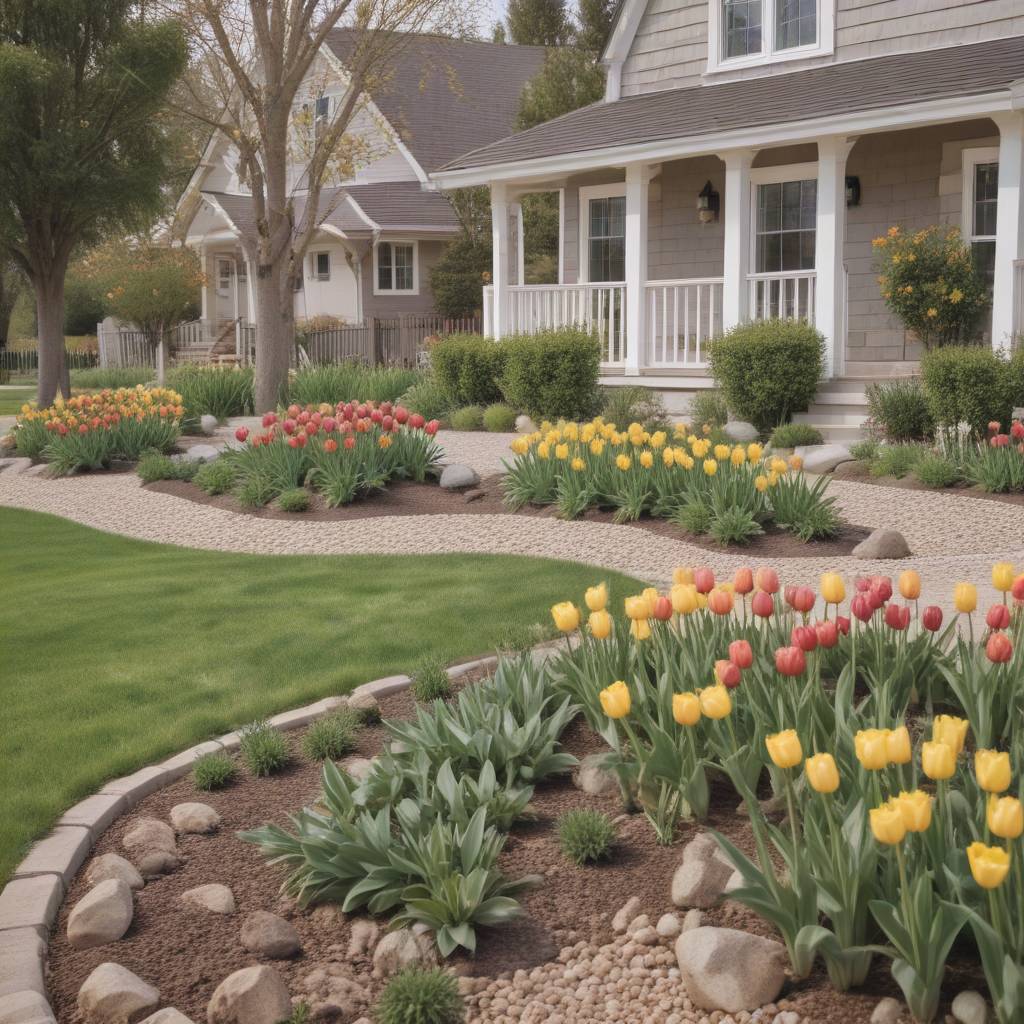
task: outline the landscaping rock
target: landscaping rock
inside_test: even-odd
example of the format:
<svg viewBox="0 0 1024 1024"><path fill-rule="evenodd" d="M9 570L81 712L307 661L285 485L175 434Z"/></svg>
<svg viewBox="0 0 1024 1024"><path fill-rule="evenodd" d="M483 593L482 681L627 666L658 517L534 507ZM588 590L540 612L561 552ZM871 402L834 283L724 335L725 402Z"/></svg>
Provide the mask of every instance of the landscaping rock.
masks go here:
<svg viewBox="0 0 1024 1024"><path fill-rule="evenodd" d="M986 1024L988 1013L986 1001L977 991L967 990L959 993L953 1000L951 1007L952 1015L959 1024Z"/></svg>
<svg viewBox="0 0 1024 1024"><path fill-rule="evenodd" d="M379 933L379 927L374 921L367 919L360 919L353 922L350 935L350 941L347 954L350 959L369 954L378 941Z"/></svg>
<svg viewBox="0 0 1024 1024"><path fill-rule="evenodd" d="M892 529L882 528L875 530L852 550L851 557L863 559L899 559L907 557L912 553L906 540L900 532Z"/></svg>
<svg viewBox="0 0 1024 1024"><path fill-rule="evenodd" d="M657 934L661 937L671 939L679 935L682 930L682 926L677 916L671 913L666 913L659 918L656 927Z"/></svg>
<svg viewBox="0 0 1024 1024"><path fill-rule="evenodd" d="M209 414L205 414L200 417L199 425L202 433L208 436L212 436L216 431L218 427L218 419L214 416Z"/></svg>
<svg viewBox="0 0 1024 1024"><path fill-rule="evenodd" d="M672 879L671 892L672 903L680 907L709 907L715 904L725 892L728 884L734 873L734 867L725 860L714 838L707 833L702 833L689 842L683 851L683 858Z"/></svg>
<svg viewBox="0 0 1024 1024"><path fill-rule="evenodd" d="M70 944L77 949L84 950L120 939L130 926L133 916L133 902L132 891L124 881L113 877L97 884L75 905L68 918L67 933Z"/></svg>
<svg viewBox="0 0 1024 1024"><path fill-rule="evenodd" d="M365 693L353 693L348 699L348 706L360 712L365 716L373 718L379 717L380 713L380 707L379 702L373 694L364 692Z"/></svg>
<svg viewBox="0 0 1024 1024"><path fill-rule="evenodd" d="M479 488L475 488L466 491L463 496L465 504L471 503L483 499L486 495L486 491Z"/></svg>
<svg viewBox="0 0 1024 1024"><path fill-rule="evenodd" d="M429 939L426 935L416 936L411 929L403 928L386 933L377 945L373 955L373 970L375 975L379 977L392 975L408 967L433 962L433 955Z"/></svg>
<svg viewBox="0 0 1024 1024"><path fill-rule="evenodd" d="M175 833L171 827L164 822L153 818L140 818L136 823L125 835L122 840L122 845L132 855L145 853L156 850L172 853L176 853L177 849Z"/></svg>
<svg viewBox="0 0 1024 1024"><path fill-rule="evenodd" d="M292 1009L288 991L280 975L274 968L264 965L256 965L236 971L221 982L215 990L208 1005L207 1014L208 1024L279 1024L291 1016Z"/></svg>
<svg viewBox="0 0 1024 1024"><path fill-rule="evenodd" d="M456 489L472 487L479 483L480 478L476 471L471 467L459 464L451 464L444 467L440 476L439 485L442 489Z"/></svg>
<svg viewBox="0 0 1024 1024"><path fill-rule="evenodd" d="M286 959L296 956L301 950L301 941L296 930L289 922L274 914L260 910L249 914L242 923L240 934L241 944L252 953L272 959Z"/></svg>
<svg viewBox="0 0 1024 1024"><path fill-rule="evenodd" d="M215 460L221 455L221 450L211 445L201 444L193 445L180 454L173 456L176 461L193 461L210 462Z"/></svg>
<svg viewBox="0 0 1024 1024"><path fill-rule="evenodd" d="M124 882L130 889L135 890L143 888L145 884L144 880L139 872L129 861L117 854L109 853L98 856L92 860L85 874L86 882L90 885L95 885L109 879L118 879Z"/></svg>
<svg viewBox="0 0 1024 1024"><path fill-rule="evenodd" d="M641 906L641 899L637 896L632 896L616 913L612 919L612 928L615 933L623 933L627 931L630 922L636 917L637 913Z"/></svg>
<svg viewBox="0 0 1024 1024"><path fill-rule="evenodd" d="M363 984L355 978L349 965L336 963L325 963L308 974L299 984L305 999L309 1003L311 1016L315 1020L350 1020L365 1009L369 1002L369 994Z"/></svg>
<svg viewBox="0 0 1024 1024"><path fill-rule="evenodd" d="M192 1020L175 1008L169 1007L159 1010L139 1023L141 1024L196 1024Z"/></svg>
<svg viewBox="0 0 1024 1024"><path fill-rule="evenodd" d="M723 431L730 440L736 443L749 443L758 440L759 436L758 430L751 423L744 421L729 421L723 426Z"/></svg>
<svg viewBox="0 0 1024 1024"><path fill-rule="evenodd" d="M599 753L585 755L573 777L574 785L588 795L596 796L618 788L618 782L615 775L601 765L605 760L605 755Z"/></svg>
<svg viewBox="0 0 1024 1024"><path fill-rule="evenodd" d="M753 1010L776 999L785 980L786 953L782 944L740 930L714 927L701 927L682 933L676 941L675 949L682 982L692 1001L700 1008L734 1013Z"/></svg>
<svg viewBox="0 0 1024 1024"><path fill-rule="evenodd" d="M795 454L803 458L803 469L808 472L817 473L825 473L833 471L838 465L854 460L848 448L840 444L800 445L795 450Z"/></svg>
<svg viewBox="0 0 1024 1024"><path fill-rule="evenodd" d="M181 863L176 854L161 850L156 850L139 856L135 861L136 866L144 879L154 879L177 870Z"/></svg>
<svg viewBox="0 0 1024 1024"><path fill-rule="evenodd" d="M517 432L527 434L535 432L537 427L533 420L527 414L520 414L515 421L515 428Z"/></svg>
<svg viewBox="0 0 1024 1024"><path fill-rule="evenodd" d="M799 1013L791 1010L779 1012L773 1019L772 1024L801 1024L802 1019Z"/></svg>
<svg viewBox="0 0 1024 1024"><path fill-rule="evenodd" d="M684 932L693 930L702 926L703 919L703 913L699 908L694 908L687 911L683 919L681 931Z"/></svg>
<svg viewBox="0 0 1024 1024"><path fill-rule="evenodd" d="M181 893L179 899L183 902L216 914L235 914L236 906L233 894L229 888L222 884L212 883L199 886Z"/></svg>
<svg viewBox="0 0 1024 1024"><path fill-rule="evenodd" d="M850 461L840 463L833 469L833 477L836 479L856 479L862 477L865 472L865 462L854 459Z"/></svg>
<svg viewBox="0 0 1024 1024"><path fill-rule="evenodd" d="M346 758L340 762L340 767L350 776L358 782L364 781L372 771L374 766L373 761L362 757L355 756Z"/></svg>
<svg viewBox="0 0 1024 1024"><path fill-rule="evenodd" d="M213 808L206 804L195 802L189 802L175 805L170 812L170 820L175 830L180 833L197 834L209 833L219 826L221 818L218 812Z"/></svg>
<svg viewBox="0 0 1024 1024"><path fill-rule="evenodd" d="M80 1013L88 1024L133 1024L149 1014L159 1004L160 992L130 971L118 964L107 962L96 967L88 977L79 991L77 1002Z"/></svg>
<svg viewBox="0 0 1024 1024"><path fill-rule="evenodd" d="M52 1009L44 996L33 990L23 990L0 997L0 1024L56 1024Z"/></svg>
<svg viewBox="0 0 1024 1024"><path fill-rule="evenodd" d="M319 928L334 929L340 928L346 922L346 917L340 906L336 904L323 904L316 907L310 915L311 919Z"/></svg>
<svg viewBox="0 0 1024 1024"><path fill-rule="evenodd" d="M893 997L885 997L875 1007L870 1018L871 1024L897 1024L903 1015L904 1004Z"/></svg>

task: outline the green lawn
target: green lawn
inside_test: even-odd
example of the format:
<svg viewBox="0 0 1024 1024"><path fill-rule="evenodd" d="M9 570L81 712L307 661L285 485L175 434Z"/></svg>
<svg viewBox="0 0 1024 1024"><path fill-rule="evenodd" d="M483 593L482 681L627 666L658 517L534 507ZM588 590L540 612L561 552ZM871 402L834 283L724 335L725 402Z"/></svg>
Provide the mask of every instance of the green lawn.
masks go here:
<svg viewBox="0 0 1024 1024"><path fill-rule="evenodd" d="M0 388L0 415L14 415L20 413L23 404L35 400L37 392L35 386L19 388Z"/></svg>
<svg viewBox="0 0 1024 1024"><path fill-rule="evenodd" d="M580 564L507 556L255 556L200 551L146 543L98 532L51 516L0 507L0 556L7 600L0 626L2 726L0 733L0 885L33 839L44 832L63 809L113 778L254 719L341 692L369 679L409 670L422 655L436 652L452 660L488 651L503 626L548 620L550 604L567 597L580 600L584 587L604 577L620 596L638 586L635 581Z"/></svg>

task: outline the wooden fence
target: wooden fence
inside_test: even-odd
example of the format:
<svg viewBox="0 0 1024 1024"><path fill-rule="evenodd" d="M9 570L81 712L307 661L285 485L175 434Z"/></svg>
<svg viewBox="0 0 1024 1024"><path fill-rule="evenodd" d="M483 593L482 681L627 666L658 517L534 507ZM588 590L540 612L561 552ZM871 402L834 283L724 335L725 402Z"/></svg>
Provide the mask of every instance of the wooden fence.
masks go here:
<svg viewBox="0 0 1024 1024"><path fill-rule="evenodd" d="M17 375L30 376L38 373L38 350L18 350L0 349L0 370ZM81 369L93 367L98 365L98 353L89 349L79 349L77 350L66 350L66 358L69 369Z"/></svg>
<svg viewBox="0 0 1024 1024"><path fill-rule="evenodd" d="M481 324L478 318L449 319L436 314L404 314L391 317L375 317L360 325L351 325L310 332L297 336L296 343L310 363L332 363L355 359L375 365L417 366L426 338L466 332L479 332Z"/></svg>

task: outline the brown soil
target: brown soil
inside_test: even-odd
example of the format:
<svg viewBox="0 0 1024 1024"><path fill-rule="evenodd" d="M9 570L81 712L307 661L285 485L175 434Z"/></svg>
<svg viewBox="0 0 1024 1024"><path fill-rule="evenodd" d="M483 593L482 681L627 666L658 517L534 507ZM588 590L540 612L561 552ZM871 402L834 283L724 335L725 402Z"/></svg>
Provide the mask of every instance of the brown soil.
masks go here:
<svg viewBox="0 0 1024 1024"><path fill-rule="evenodd" d="M976 485L960 484L944 488L928 487L911 474L901 478L872 476L867 464L861 460L842 464L842 468L835 478L880 486L927 492L932 494L969 497L1016 505L1024 507L1024 493L989 493Z"/></svg>
<svg viewBox="0 0 1024 1024"><path fill-rule="evenodd" d="M278 775L257 780L243 772L227 790L211 793L197 792L189 776L153 795L106 831L93 853L122 852L120 839L140 816L167 819L174 804L196 800L213 805L222 816L222 825L214 835L178 837L182 868L150 883L135 896L135 916L129 931L118 943L84 951L73 950L66 940L67 913L87 891L82 871L72 884L49 947L50 989L53 1007L61 1024L82 1024L75 1001L82 982L97 965L113 959L160 989L161 1005L174 1006L196 1021L205 1020L208 1000L221 979L259 959L242 948L237 934L243 918L253 910L269 910L290 919L302 938L303 952L295 961L273 961L294 995L301 981L321 964L346 962L351 923L335 906L301 910L279 893L283 870L265 864L257 849L236 839L235 832L273 821L288 827L287 817L318 794L320 767L301 754L301 732L288 736L293 758L290 768ZM602 943L612 939L610 919L630 896L637 895L653 921L666 912L684 913L672 905L668 890L684 844L705 826L682 824L672 847L658 845L643 815L623 815L617 796L587 797L565 777L540 784L534 800L535 819L515 826L499 863L507 878L538 874L545 880L519 897L525 914L509 926L481 930L476 957L456 956L450 961L458 973L490 978L555 959L561 947L582 939ZM833 991L821 966L807 980L787 983L778 1001L779 1008L797 1010L809 1024L868 1024L873 1008L884 995L900 996L884 960L879 957L861 991L843 994ZM604 865L577 869L560 855L554 823L560 814L577 807L597 808L616 818L619 834L612 859ZM729 786L713 782L709 823L751 855L753 843L746 819L735 812L736 796ZM237 914L225 916L184 909L177 899L184 890L211 882L227 884L235 895ZM704 911L704 923L737 928L776 938L771 924L736 903ZM985 990L979 964L953 955L944 989L945 1003L965 987ZM578 718L563 736L565 748L580 758L603 744ZM410 718L415 704L409 694L397 694L380 701L384 717ZM380 725L362 730L356 754L370 757L378 752L386 734ZM376 998L381 984L371 976L371 963L363 957L351 963L357 979Z"/></svg>
<svg viewBox="0 0 1024 1024"><path fill-rule="evenodd" d="M311 493L309 511L302 513L285 513L273 506L254 509L242 507L233 495L210 496L188 481L160 481L146 486L150 489L257 518L315 522L326 521L345 521L385 516L495 514L556 518L554 506L527 506L513 513L503 503L500 475L493 475L469 491L446 491L434 484L420 484L403 481L392 482L385 490L360 498L351 504L335 508L328 507L319 494ZM789 533L771 525L748 545L723 547L708 537L688 533L667 520L646 516L625 526L687 542L708 550L748 555L763 558L847 556L872 531L862 527L845 524L836 538L805 543ZM614 512L603 509L589 509L580 519L587 522L614 523Z"/></svg>

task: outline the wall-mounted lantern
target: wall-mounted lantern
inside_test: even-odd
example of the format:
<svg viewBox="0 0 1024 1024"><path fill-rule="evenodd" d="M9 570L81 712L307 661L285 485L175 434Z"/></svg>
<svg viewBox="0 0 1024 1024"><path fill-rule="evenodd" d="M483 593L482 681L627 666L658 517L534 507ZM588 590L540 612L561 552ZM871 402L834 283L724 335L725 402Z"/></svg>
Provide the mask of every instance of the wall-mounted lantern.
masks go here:
<svg viewBox="0 0 1024 1024"><path fill-rule="evenodd" d="M853 207L859 206L861 198L861 187L859 177L853 176L845 176L845 183L846 207Z"/></svg>
<svg viewBox="0 0 1024 1024"><path fill-rule="evenodd" d="M720 207L720 195L713 187L712 182L708 180L698 196L696 207L700 223L705 224L713 222L718 219Z"/></svg>

